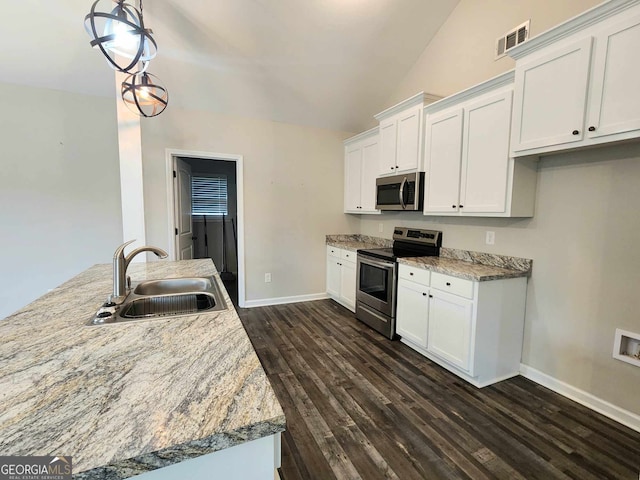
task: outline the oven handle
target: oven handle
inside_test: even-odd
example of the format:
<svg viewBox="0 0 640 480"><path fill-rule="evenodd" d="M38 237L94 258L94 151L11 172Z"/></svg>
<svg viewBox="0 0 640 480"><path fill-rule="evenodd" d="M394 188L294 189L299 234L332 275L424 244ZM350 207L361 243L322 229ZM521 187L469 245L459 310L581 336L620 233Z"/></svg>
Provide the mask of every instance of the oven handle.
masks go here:
<svg viewBox="0 0 640 480"><path fill-rule="evenodd" d="M395 262L389 262L379 261L363 255L358 255L357 260L358 258L358 262L367 264L383 268L393 269L395 265Z"/></svg>
<svg viewBox="0 0 640 480"><path fill-rule="evenodd" d="M403 210L407 209L406 208L406 205L403 200L404 187L407 182L407 177L405 176L402 181L401 184L399 191L399 199Z"/></svg>

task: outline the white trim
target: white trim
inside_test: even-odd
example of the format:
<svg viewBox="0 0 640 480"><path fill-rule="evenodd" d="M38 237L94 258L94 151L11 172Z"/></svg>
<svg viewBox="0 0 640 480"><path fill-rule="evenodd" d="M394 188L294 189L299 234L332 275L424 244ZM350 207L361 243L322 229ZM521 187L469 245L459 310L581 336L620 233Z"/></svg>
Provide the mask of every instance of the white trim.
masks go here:
<svg viewBox="0 0 640 480"><path fill-rule="evenodd" d="M457 105L462 102L470 99L474 99L478 96L486 93L493 92L501 87L513 85L515 76L515 68L504 73L478 84L425 106L423 110L425 114L431 114L446 108Z"/></svg>
<svg viewBox="0 0 640 480"><path fill-rule="evenodd" d="M297 296L281 297L250 300L244 302L244 308L250 308L277 305L295 303L319 300L330 298L326 292L321 293L301 295Z"/></svg>
<svg viewBox="0 0 640 480"><path fill-rule="evenodd" d="M520 374L525 377L547 388L589 408L634 430L640 432L640 415L621 408L597 397L587 392L577 388L537 370L525 364L520 364Z"/></svg>
<svg viewBox="0 0 640 480"><path fill-rule="evenodd" d="M343 144L346 146L357 141L363 140L373 136L379 134L379 125L366 131L362 132L343 141Z"/></svg>
<svg viewBox="0 0 640 480"><path fill-rule="evenodd" d="M245 264L244 223L244 200L243 155L184 150L166 148L165 152L166 162L166 179L168 222L168 242L170 259L176 260L176 254L175 240L174 189L173 174L175 157L185 157L209 160L217 160L234 161L236 165L237 213L237 235L238 285L238 307L246 307Z"/></svg>
<svg viewBox="0 0 640 480"><path fill-rule="evenodd" d="M441 96L434 95L423 92L417 94L373 116L376 120L380 121L403 111L411 107L420 105L421 106L426 103L432 103L441 99Z"/></svg>

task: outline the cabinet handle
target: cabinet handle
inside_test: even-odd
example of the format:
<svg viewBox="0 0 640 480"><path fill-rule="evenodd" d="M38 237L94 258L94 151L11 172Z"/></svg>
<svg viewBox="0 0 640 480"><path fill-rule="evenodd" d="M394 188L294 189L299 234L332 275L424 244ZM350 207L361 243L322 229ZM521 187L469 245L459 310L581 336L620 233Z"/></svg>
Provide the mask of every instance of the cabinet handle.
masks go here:
<svg viewBox="0 0 640 480"><path fill-rule="evenodd" d="M423 296L427 296L427 293L422 293Z"/></svg>
<svg viewBox="0 0 640 480"><path fill-rule="evenodd" d="M446 282L447 287L448 286L451 286L451 283L450 282Z"/></svg>
<svg viewBox="0 0 640 480"><path fill-rule="evenodd" d="M579 133L579 130L573 130L572 134L575 135L579 135L580 131Z"/></svg>
<svg viewBox="0 0 640 480"><path fill-rule="evenodd" d="M433 298L433 295L429 295L429 298Z"/></svg>
<svg viewBox="0 0 640 480"><path fill-rule="evenodd" d="M392 170L395 168L392 166L389 168Z"/></svg>
<svg viewBox="0 0 640 480"><path fill-rule="evenodd" d="M413 276L415 274L412 272L410 272L410 276Z"/></svg>
<svg viewBox="0 0 640 480"><path fill-rule="evenodd" d="M459 205L459 208L463 208L463 205Z"/></svg>
<svg viewBox="0 0 640 480"><path fill-rule="evenodd" d="M596 130L596 127L594 126L590 126L588 129L588 131L592 132Z"/></svg>
<svg viewBox="0 0 640 480"><path fill-rule="evenodd" d="M451 207L455 209L456 207L456 205L451 205L453 206Z"/></svg>

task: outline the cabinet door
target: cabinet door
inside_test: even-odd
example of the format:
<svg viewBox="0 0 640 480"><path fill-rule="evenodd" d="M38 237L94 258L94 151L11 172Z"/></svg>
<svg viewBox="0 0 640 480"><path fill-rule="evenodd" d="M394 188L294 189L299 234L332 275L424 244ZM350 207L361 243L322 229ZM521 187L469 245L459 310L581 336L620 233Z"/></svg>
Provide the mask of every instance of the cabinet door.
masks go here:
<svg viewBox="0 0 640 480"><path fill-rule="evenodd" d="M428 343L427 350L451 364L465 371L470 371L470 351L472 327L473 301L431 289L431 296L429 302Z"/></svg>
<svg viewBox="0 0 640 480"><path fill-rule="evenodd" d="M506 208L509 156L509 145L512 99L512 91L509 91L474 102L465 107L460 198L460 213L485 213L504 212Z"/></svg>
<svg viewBox="0 0 640 480"><path fill-rule="evenodd" d="M587 96L587 92L592 43L593 38L589 37L561 47L546 55L516 64L515 89L515 97L512 146L513 152L520 152L532 149L575 142L582 140Z"/></svg>
<svg viewBox="0 0 640 480"><path fill-rule="evenodd" d="M396 331L400 336L424 348L427 348L428 300L428 287L412 282L404 280L399 280L397 290Z"/></svg>
<svg viewBox="0 0 640 480"><path fill-rule="evenodd" d="M327 282L326 286L327 294L332 297L336 299L340 297L341 291L341 274L340 259L327 255Z"/></svg>
<svg viewBox="0 0 640 480"><path fill-rule="evenodd" d="M380 174L383 175L395 172L396 168L397 136L397 129L395 120L388 121L380 123Z"/></svg>
<svg viewBox="0 0 640 480"><path fill-rule="evenodd" d="M345 156L345 190L344 207L345 211L359 212L361 196L361 176L362 154L362 149L360 145L353 145L346 148Z"/></svg>
<svg viewBox="0 0 640 480"><path fill-rule="evenodd" d="M602 32L597 36L594 58L593 71L587 135L592 138L614 134L635 131L640 131L640 65L636 59L638 48L640 44L640 16L635 16Z"/></svg>
<svg viewBox="0 0 640 480"><path fill-rule="evenodd" d="M364 142L362 149L361 192L361 199L360 204L362 213L369 212L379 212L375 209L376 201L376 179L380 169L380 146L377 138Z"/></svg>
<svg viewBox="0 0 640 480"><path fill-rule="evenodd" d="M402 171L415 170L418 168L418 164L420 145L420 121L422 112L422 108L417 107L401 115L397 122L397 149L396 166L398 172Z"/></svg>
<svg viewBox="0 0 640 480"><path fill-rule="evenodd" d="M425 155L425 162L426 178L424 213L454 213L458 211L459 199L463 122L463 109L452 109L428 116L426 120Z"/></svg>
<svg viewBox="0 0 640 480"><path fill-rule="evenodd" d="M341 289L340 296L346 306L353 311L355 310L356 292L356 263L342 260L341 263Z"/></svg>

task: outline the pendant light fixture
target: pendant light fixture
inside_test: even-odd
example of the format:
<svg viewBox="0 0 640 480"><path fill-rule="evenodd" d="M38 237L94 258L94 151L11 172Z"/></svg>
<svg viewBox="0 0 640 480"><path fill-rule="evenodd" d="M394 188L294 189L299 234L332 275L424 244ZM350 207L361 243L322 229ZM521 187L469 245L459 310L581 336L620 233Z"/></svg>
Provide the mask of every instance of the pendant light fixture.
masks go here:
<svg viewBox="0 0 640 480"><path fill-rule="evenodd" d="M128 76L122 84L121 92L123 101L128 108L133 112L144 117L153 117L158 115L163 112L168 103L168 91L159 84L157 77L144 71L139 71Z"/></svg>
<svg viewBox="0 0 640 480"><path fill-rule="evenodd" d="M96 0L93 4L89 13L85 18L85 29L91 38L90 45L95 48L99 48L109 63L114 69L128 73L142 61L145 69L148 62L157 55L157 45L152 36L152 29L145 29L142 11L142 0L139 0L140 10L122 0L115 0L116 6L110 10L104 11L98 11L98 4L103 1L114 3L114 0Z"/></svg>

